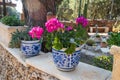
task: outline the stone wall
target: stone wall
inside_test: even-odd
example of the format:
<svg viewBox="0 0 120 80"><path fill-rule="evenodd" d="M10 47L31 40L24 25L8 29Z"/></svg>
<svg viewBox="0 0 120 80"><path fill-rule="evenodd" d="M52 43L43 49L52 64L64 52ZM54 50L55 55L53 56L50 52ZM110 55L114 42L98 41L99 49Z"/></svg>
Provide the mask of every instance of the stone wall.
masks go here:
<svg viewBox="0 0 120 80"><path fill-rule="evenodd" d="M26 66L18 61L16 58L17 57L15 57L9 52L4 48L2 47L4 46L0 45L0 80L60 80L56 78L55 77L41 71L31 66L27 65Z"/></svg>
<svg viewBox="0 0 120 80"><path fill-rule="evenodd" d="M98 27L108 27L109 28L109 32L113 31L112 30L113 25L115 24L116 20L89 20L89 26L92 27L96 25L97 23ZM103 30L98 31L101 32ZM118 22L119 22L119 21L118 20ZM94 31L95 33L95 30Z"/></svg>
<svg viewBox="0 0 120 80"><path fill-rule="evenodd" d="M114 58L113 67L112 76L112 80L120 80L120 47L116 46L112 46L110 50L111 54L113 54Z"/></svg>
<svg viewBox="0 0 120 80"><path fill-rule="evenodd" d="M89 27L95 27L95 26L97 23L98 27L108 27L109 28L109 32L111 32L114 24L115 24L116 21L114 20L89 20L89 22L88 27L89 25L88 30L87 28L88 32L90 32L90 28ZM74 25L75 25L75 22L67 21L60 21L63 23L67 26ZM104 32L104 29L99 29L98 32ZM93 29L93 33L94 32L97 30ZM119 20L118 22L120 22Z"/></svg>
<svg viewBox="0 0 120 80"><path fill-rule="evenodd" d="M9 42L11 41L11 37L12 37L11 33L15 32L18 28L19 32L20 30L24 30L26 28L22 26L9 26L4 24L0 22L0 41L2 42L7 46L9 46Z"/></svg>

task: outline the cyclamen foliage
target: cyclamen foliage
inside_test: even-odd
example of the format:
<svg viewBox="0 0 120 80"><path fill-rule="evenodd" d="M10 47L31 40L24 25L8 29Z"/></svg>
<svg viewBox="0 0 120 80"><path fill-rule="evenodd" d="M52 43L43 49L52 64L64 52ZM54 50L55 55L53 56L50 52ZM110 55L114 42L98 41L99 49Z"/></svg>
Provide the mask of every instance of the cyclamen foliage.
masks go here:
<svg viewBox="0 0 120 80"><path fill-rule="evenodd" d="M37 38L38 40L42 38L41 37L44 31L43 28L40 27L40 26L36 26L32 28L29 32L29 35L33 38L31 39Z"/></svg>

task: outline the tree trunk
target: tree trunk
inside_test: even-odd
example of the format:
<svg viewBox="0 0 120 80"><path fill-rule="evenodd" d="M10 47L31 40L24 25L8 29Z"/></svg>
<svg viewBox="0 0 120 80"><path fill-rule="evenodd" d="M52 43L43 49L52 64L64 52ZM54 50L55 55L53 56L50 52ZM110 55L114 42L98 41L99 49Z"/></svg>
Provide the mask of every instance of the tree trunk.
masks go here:
<svg viewBox="0 0 120 80"><path fill-rule="evenodd" d="M6 16L6 5L5 0L3 0L3 16Z"/></svg>
<svg viewBox="0 0 120 80"><path fill-rule="evenodd" d="M43 27L44 27L45 21L46 23L46 18L47 12L53 12L53 14L56 14L56 1L59 1L57 0L33 0L35 1L31 0L22 0L24 13L26 21L27 21L27 25L31 26L35 25L39 25Z"/></svg>

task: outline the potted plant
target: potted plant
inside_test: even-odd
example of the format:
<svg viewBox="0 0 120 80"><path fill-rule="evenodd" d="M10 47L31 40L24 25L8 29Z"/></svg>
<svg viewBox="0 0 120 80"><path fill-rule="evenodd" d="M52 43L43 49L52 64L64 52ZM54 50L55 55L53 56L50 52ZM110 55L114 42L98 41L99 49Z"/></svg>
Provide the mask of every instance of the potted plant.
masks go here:
<svg viewBox="0 0 120 80"><path fill-rule="evenodd" d="M93 51L95 49L96 45L94 40L92 39L88 39L86 42L86 49L91 50L89 51Z"/></svg>
<svg viewBox="0 0 120 80"><path fill-rule="evenodd" d="M16 32L12 33L12 39L10 43L10 46L13 47L20 47L22 52L25 56L25 57L29 57L34 56L39 54L39 52L41 49L42 36L44 31L43 28L40 27L40 26L36 26L31 29L27 29L23 31L19 31L17 30Z"/></svg>
<svg viewBox="0 0 120 80"><path fill-rule="evenodd" d="M81 41L86 40L88 36L87 37L87 33L85 27L87 26L88 22L88 20L82 16L76 19L76 25L74 26L64 26L58 19L54 18L51 19L47 21L45 25L46 27L46 29L48 33L46 36L47 39L46 46L48 49L51 49L51 44L52 46L52 53L54 62L59 70L66 71L70 71L74 70L77 65L78 65L80 59L80 55L81 51L80 53L82 47L80 45Z"/></svg>
<svg viewBox="0 0 120 80"><path fill-rule="evenodd" d="M86 43L88 46L93 46L94 43L95 45L95 41L92 39L88 39Z"/></svg>
<svg viewBox="0 0 120 80"><path fill-rule="evenodd" d="M96 34L95 37L95 42L101 42L101 36L98 34Z"/></svg>
<svg viewBox="0 0 120 80"><path fill-rule="evenodd" d="M106 39L103 39L100 44L102 48L103 47L107 47L107 43Z"/></svg>
<svg viewBox="0 0 120 80"><path fill-rule="evenodd" d="M23 25L25 24L19 20L19 19L14 16L6 16L2 18L1 17L0 24L0 29L1 35L0 33L1 38L0 36L0 41L3 42L7 47L11 39L11 33L15 32L18 28L19 32L20 30L24 30L25 28Z"/></svg>

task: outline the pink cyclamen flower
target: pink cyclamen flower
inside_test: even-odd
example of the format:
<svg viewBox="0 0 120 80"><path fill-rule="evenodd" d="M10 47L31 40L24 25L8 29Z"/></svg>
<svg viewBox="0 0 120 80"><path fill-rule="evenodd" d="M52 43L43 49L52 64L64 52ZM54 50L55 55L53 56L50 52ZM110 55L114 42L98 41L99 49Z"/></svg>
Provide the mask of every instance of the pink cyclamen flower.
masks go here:
<svg viewBox="0 0 120 80"><path fill-rule="evenodd" d="M35 38L40 39L44 31L43 28L42 28L39 26L35 27L34 27L29 31L29 35L33 38Z"/></svg>
<svg viewBox="0 0 120 80"><path fill-rule="evenodd" d="M76 24L80 24L84 27L86 27L88 25L88 21L85 17L81 16L82 17L78 17L76 20Z"/></svg>
<svg viewBox="0 0 120 80"><path fill-rule="evenodd" d="M79 16L76 20L77 25L78 24L82 24L84 20L84 17L82 15L80 18Z"/></svg>
<svg viewBox="0 0 120 80"><path fill-rule="evenodd" d="M84 27L86 27L88 24L88 22L85 22L81 25Z"/></svg>
<svg viewBox="0 0 120 80"><path fill-rule="evenodd" d="M31 29L29 32L29 35L33 38L34 38L33 31Z"/></svg>
<svg viewBox="0 0 120 80"><path fill-rule="evenodd" d="M59 22L60 21L56 18L53 18L49 20L45 23L46 29L47 31L51 33L52 32L56 31L61 28L64 28L63 24Z"/></svg>
<svg viewBox="0 0 120 80"><path fill-rule="evenodd" d="M84 20L82 24L83 27L86 27L88 25L88 21L85 17Z"/></svg>
<svg viewBox="0 0 120 80"><path fill-rule="evenodd" d="M73 27L69 26L65 29L68 31L73 30Z"/></svg>

